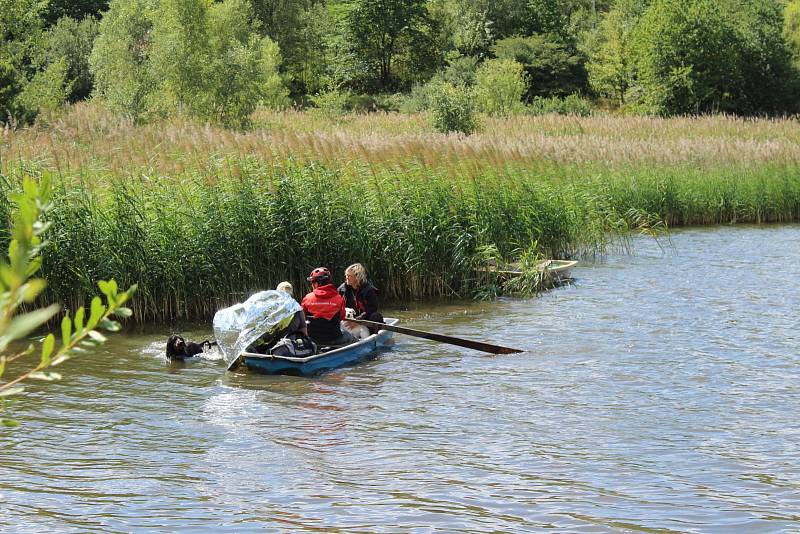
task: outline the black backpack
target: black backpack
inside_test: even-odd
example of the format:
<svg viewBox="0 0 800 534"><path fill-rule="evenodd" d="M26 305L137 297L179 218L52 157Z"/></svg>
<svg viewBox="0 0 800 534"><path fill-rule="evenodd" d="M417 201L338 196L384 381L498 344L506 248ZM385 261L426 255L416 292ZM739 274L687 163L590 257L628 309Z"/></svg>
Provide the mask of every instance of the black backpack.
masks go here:
<svg viewBox="0 0 800 534"><path fill-rule="evenodd" d="M316 354L317 350L316 344L308 337L299 332L295 332L281 339L270 349L269 354L276 356L284 356L304 358Z"/></svg>

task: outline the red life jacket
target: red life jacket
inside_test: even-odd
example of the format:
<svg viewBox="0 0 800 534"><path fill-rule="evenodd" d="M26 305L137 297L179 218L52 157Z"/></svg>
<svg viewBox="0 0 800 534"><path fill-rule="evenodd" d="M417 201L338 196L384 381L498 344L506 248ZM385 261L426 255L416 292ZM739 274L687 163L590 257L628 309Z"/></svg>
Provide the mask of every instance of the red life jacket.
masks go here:
<svg viewBox="0 0 800 534"><path fill-rule="evenodd" d="M341 337L340 322L346 315L344 298L338 293L336 287L330 283L316 288L305 296L301 303L302 308L309 320L309 334L317 343L325 343Z"/></svg>

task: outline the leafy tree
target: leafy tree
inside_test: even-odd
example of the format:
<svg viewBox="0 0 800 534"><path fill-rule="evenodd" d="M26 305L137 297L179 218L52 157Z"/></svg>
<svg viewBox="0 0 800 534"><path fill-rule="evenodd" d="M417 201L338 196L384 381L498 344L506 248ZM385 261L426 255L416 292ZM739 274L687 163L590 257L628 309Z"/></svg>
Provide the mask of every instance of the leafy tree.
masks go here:
<svg viewBox="0 0 800 534"><path fill-rule="evenodd" d="M790 65L790 55L781 36L781 13L779 4L774 0L655 0L642 17L636 29L632 50L635 61L637 83L642 90L642 97L637 104L642 110L661 114L702 113L722 111L748 113L773 113L787 110L794 105L790 100L797 78Z"/></svg>
<svg viewBox="0 0 800 534"><path fill-rule="evenodd" d="M465 56L473 56L482 57L486 55L494 41L494 24L490 17L490 9L487 2L465 1L452 2L453 10L449 15L453 20L450 31L452 35L453 43L456 50Z"/></svg>
<svg viewBox="0 0 800 534"><path fill-rule="evenodd" d="M496 39L518 35L530 35L532 30L531 15L527 0L472 0L479 2L488 9L488 18L492 23L493 34Z"/></svg>
<svg viewBox="0 0 800 534"><path fill-rule="evenodd" d="M248 124L249 116L259 103L280 106L288 104L286 91L278 71L280 55L277 45L268 38L259 36L257 23L248 0L228 0L212 4L204 0L161 0L157 7L145 0L136 0L132 3L114 0L101 24L101 30L91 57L91 64L96 76L97 94L105 99L115 109L139 119L154 111L162 115L183 114L233 127L243 127Z"/></svg>
<svg viewBox="0 0 800 534"><path fill-rule="evenodd" d="M44 70L37 72L18 97L21 104L27 109L38 115L43 113L49 116L62 108L72 90L72 83L67 79L68 71L66 60L62 57L50 63Z"/></svg>
<svg viewBox="0 0 800 534"><path fill-rule="evenodd" d="M257 104L262 103L272 107L288 106L288 93L278 72L281 56L277 44L267 37L261 38L257 33L249 2L245 0L228 0L213 6L210 13L210 54L208 79L213 118L224 125L241 128L247 125L250 114L254 111Z"/></svg>
<svg viewBox="0 0 800 534"><path fill-rule="evenodd" d="M472 56L468 56L454 55L449 58L447 67L441 74L441 79L454 85L459 85L467 87L472 86L475 80L475 75L479 62L479 58Z"/></svg>
<svg viewBox="0 0 800 534"><path fill-rule="evenodd" d="M562 0L528 0L527 7L528 16L525 22L526 35L539 34L546 34L557 35L564 41L569 41L571 37L567 32L569 24L569 16L572 9L566 9Z"/></svg>
<svg viewBox="0 0 800 534"><path fill-rule="evenodd" d="M794 112L798 110L797 92L800 88L797 69L793 66L791 49L784 38L783 31L784 16L783 7L777 0L739 0L737 14L731 24L737 33L740 43L742 83L741 93L737 95L736 111L742 113L777 113Z"/></svg>
<svg viewBox="0 0 800 534"><path fill-rule="evenodd" d="M41 32L44 24L42 15L47 3L40 0L2 0L0 4L0 58L10 62L18 68L26 58L32 47L36 44L36 40Z"/></svg>
<svg viewBox="0 0 800 534"><path fill-rule="evenodd" d="M42 16L46 3L40 0L0 0L0 79L3 83L0 87L0 123L26 121L34 116L18 97L36 71L31 64L31 57L42 31L44 23Z"/></svg>
<svg viewBox="0 0 800 534"><path fill-rule="evenodd" d="M394 68L399 54L413 50L423 50L432 22L428 16L425 0L354 0L347 19L349 39L352 43L352 50L365 61L372 79L370 85L378 90L383 91L395 89L397 84Z"/></svg>
<svg viewBox="0 0 800 534"><path fill-rule="evenodd" d="M0 58L0 124L8 122L13 123L21 114L20 104L17 100L17 96L21 92L23 84L23 80L15 66L7 59Z"/></svg>
<svg viewBox="0 0 800 534"><path fill-rule="evenodd" d="M290 78L289 82L294 93L315 94L334 89L364 77L363 70L353 68L360 63L351 50L347 37L347 6L315 4L303 12L297 44L296 58L287 60L286 70Z"/></svg>
<svg viewBox="0 0 800 534"><path fill-rule="evenodd" d="M526 90L527 99L537 96L562 96L584 90L587 85L587 76L583 63L583 59L575 49L551 34L539 34L529 37L512 37L500 40L491 48L497 58L513 60L524 66L529 85Z"/></svg>
<svg viewBox="0 0 800 534"><path fill-rule="evenodd" d="M25 369L10 380L2 380L9 364L18 360L22 362L37 351L34 343L20 351L15 351L12 343L22 339L54 317L62 308L56 304L19 313L21 306L31 307L47 285L44 279L34 277L41 265L40 251L45 244L42 236L49 226L41 221L41 217L48 207L47 201L50 191L49 179L46 175L39 184L27 178L23 181L23 192L11 195L18 208L12 217L11 240L9 244L7 260L0 260L0 269L4 275L0 279L0 425L10 427L20 424L6 415L11 405L11 397L23 393L25 380L58 380L62 375L47 370L85 351L85 346L96 346L104 342L105 338L97 329L116 331L120 329L119 323L111 320L111 316L129 317L132 311L124 306L137 287L120 293L114 280L99 282L99 286L106 299L105 305L99 297L94 297L88 312L81 306L72 317L68 314L61 320L61 344L58 348L55 335L51 333L42 339L38 363Z"/></svg>
<svg viewBox="0 0 800 534"><path fill-rule="evenodd" d="M99 28L97 20L92 17L87 17L80 21L69 17L63 17L52 27L45 32L42 45L37 50L35 56L35 63L41 69L46 69L53 63L63 59L67 69L65 81L72 86L68 98L68 102L75 102L87 98L93 87L93 79L89 66L89 57Z"/></svg>
<svg viewBox="0 0 800 534"><path fill-rule="evenodd" d="M48 0L46 14L45 18L48 24L54 24L65 16L79 21L87 17L93 17L100 18L101 14L108 9L109 1L105 0Z"/></svg>
<svg viewBox="0 0 800 534"><path fill-rule="evenodd" d="M618 0L601 21L589 48L590 60L587 65L589 83L597 93L614 98L620 106L624 105L626 93L634 82L634 66L632 56L632 45L634 30L646 7L646 0Z"/></svg>
<svg viewBox="0 0 800 534"><path fill-rule="evenodd" d="M308 31L310 24L313 28L318 21L307 16L307 12L319 4L313 0L252 0L254 16L260 21L260 28L261 34L269 37L277 44L282 56L282 63L285 73L289 75L290 80L299 80L298 91L303 88L304 68L308 60L308 54L318 50L320 41L314 33Z"/></svg>
<svg viewBox="0 0 800 534"><path fill-rule="evenodd" d="M555 35L564 42L571 42L575 36L570 34L570 17L578 9L587 4L591 7L591 0L457 0L459 12L464 13L474 12L479 13L485 10L486 16L491 23L492 36L497 39L515 36L530 36L536 34L550 34Z"/></svg>
<svg viewBox="0 0 800 534"><path fill-rule="evenodd" d="M514 60L506 59L493 59L485 62L478 68L473 92L477 104L480 110L492 115L507 116L522 110L521 99L525 92L527 84L523 66Z"/></svg>
<svg viewBox="0 0 800 534"><path fill-rule="evenodd" d="M740 86L741 74L737 55L738 39L720 5L716 0L655 0L645 13L636 29L634 50L638 80L645 92L638 105L645 111L663 114L672 114L735 110L734 90Z"/></svg>
<svg viewBox="0 0 800 534"><path fill-rule="evenodd" d="M149 0L114 0L100 23L98 36L95 42L89 61L95 82L95 91L114 111L129 116L137 121L142 119L149 107L149 101L156 86L156 80L151 70L150 61L150 52L153 2Z"/></svg>
<svg viewBox="0 0 800 534"><path fill-rule="evenodd" d="M783 35L792 53L795 62L800 63L800 0L790 0L785 7L784 18Z"/></svg>
<svg viewBox="0 0 800 534"><path fill-rule="evenodd" d="M157 104L164 114L174 111L199 116L205 116L210 105L208 101L208 82L210 51L210 37L208 16L209 8L208 0L169 0L159 2L158 6L152 14L152 32L148 56L151 76L158 81L158 93Z"/></svg>

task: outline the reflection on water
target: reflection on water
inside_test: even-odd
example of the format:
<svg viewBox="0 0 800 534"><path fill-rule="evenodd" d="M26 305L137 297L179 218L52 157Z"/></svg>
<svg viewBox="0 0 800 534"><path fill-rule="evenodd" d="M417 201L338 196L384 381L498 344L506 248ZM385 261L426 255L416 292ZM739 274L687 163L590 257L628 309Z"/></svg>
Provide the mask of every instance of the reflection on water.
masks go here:
<svg viewBox="0 0 800 534"><path fill-rule="evenodd" d="M524 354L494 356L405 336L376 360L311 379L226 373L222 358L213 351L192 362L168 363L162 352L168 331L116 337L96 355L66 363L62 382L33 387L14 413L26 423L21 429L0 431L0 502L4 530L18 532L315 530L368 531L427 530L519 532L547 528L563 531L790 531L800 529L800 450L797 303L800 297L800 226L766 226L678 231L665 251L649 240L636 241L636 256L615 256L575 269L576 284L533 299L408 307L395 313L410 327L525 348ZM186 336L201 339L210 334L200 326Z"/></svg>

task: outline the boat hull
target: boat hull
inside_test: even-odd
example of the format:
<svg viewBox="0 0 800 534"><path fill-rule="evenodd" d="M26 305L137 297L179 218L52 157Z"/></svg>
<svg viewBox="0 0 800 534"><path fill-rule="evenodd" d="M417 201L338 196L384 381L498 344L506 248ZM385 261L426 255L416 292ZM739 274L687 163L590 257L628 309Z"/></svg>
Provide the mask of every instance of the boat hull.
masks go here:
<svg viewBox="0 0 800 534"><path fill-rule="evenodd" d="M301 376L312 376L326 371L356 364L373 357L390 343L394 333L386 330L379 330L377 333L350 345L326 352L304 358L300 358L244 353L244 364L249 370L264 374L277 374ZM389 324L393 325L397 323L398 319L388 319L384 320Z"/></svg>

